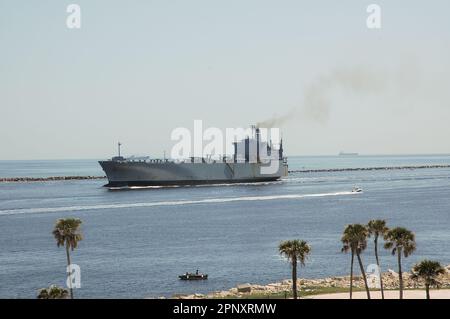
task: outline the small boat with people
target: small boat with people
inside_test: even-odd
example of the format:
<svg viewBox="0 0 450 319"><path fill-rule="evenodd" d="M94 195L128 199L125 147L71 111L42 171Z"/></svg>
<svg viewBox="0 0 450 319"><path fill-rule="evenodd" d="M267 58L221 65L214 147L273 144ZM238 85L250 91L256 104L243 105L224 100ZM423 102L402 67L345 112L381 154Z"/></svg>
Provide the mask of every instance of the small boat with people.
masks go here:
<svg viewBox="0 0 450 319"><path fill-rule="evenodd" d="M182 280L204 280L208 279L208 274L199 273L199 272L197 269L195 273L191 273L187 272L184 274L177 276Z"/></svg>

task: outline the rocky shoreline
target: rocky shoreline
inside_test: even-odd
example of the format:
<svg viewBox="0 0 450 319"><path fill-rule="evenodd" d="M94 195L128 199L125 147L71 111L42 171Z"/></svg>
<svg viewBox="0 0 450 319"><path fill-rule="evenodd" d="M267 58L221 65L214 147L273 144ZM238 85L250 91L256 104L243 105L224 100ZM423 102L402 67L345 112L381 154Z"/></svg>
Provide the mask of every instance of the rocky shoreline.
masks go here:
<svg viewBox="0 0 450 319"><path fill-rule="evenodd" d="M202 294L198 293L185 295L174 295L173 298L180 299L210 299L233 298L252 298L252 296L265 296L269 297L273 295L288 293L292 291L292 280L288 279L280 282L272 283L266 285L250 284L244 284L227 290L214 292L206 294ZM337 276L320 279L298 279L297 284L300 294L305 291L313 295L315 290L318 293L325 288L337 288L348 289L350 285L350 276ZM385 290L399 289L398 273L392 270L382 273L383 282ZM424 289L423 283L412 280L410 273L404 272L403 275L405 289ZM450 264L446 268L447 272L438 279L441 284L441 288L450 288ZM364 289L364 283L362 277L354 276L353 286L357 289Z"/></svg>
<svg viewBox="0 0 450 319"><path fill-rule="evenodd" d="M54 176L50 177L18 177L4 178L0 178L0 182L35 182L56 181L77 180L93 180L104 179L107 177L105 176Z"/></svg>

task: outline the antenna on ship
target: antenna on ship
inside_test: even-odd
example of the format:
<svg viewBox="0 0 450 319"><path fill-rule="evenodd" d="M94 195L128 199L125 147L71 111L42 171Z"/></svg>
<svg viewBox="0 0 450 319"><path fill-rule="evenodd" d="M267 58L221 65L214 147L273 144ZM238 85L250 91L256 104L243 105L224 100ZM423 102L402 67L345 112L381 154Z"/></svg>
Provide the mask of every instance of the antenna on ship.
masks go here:
<svg viewBox="0 0 450 319"><path fill-rule="evenodd" d="M119 141L118 144L118 155L120 158L121 154L121 145L122 145Z"/></svg>

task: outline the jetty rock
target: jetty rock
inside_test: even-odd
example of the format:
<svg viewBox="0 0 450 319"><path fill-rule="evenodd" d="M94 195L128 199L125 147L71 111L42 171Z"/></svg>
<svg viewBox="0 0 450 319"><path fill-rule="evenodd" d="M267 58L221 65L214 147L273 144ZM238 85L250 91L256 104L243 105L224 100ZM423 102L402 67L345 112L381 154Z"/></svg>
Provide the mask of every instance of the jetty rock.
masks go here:
<svg viewBox="0 0 450 319"><path fill-rule="evenodd" d="M398 277L398 273L391 269L388 269L387 273L388 275Z"/></svg>
<svg viewBox="0 0 450 319"><path fill-rule="evenodd" d="M266 295L288 292L292 290L292 279L285 279L280 282L270 283L266 285L252 284L248 283L239 285L236 287L223 291L217 291L206 295L200 294L178 295L174 295L173 298L186 299L221 298L231 297L234 298L241 298L253 293L260 294L268 294ZM350 285L350 276L336 276L324 278L309 279L301 278L297 279L297 287L299 291L312 291L326 287L332 287L349 289ZM382 273L383 283L385 289L398 289L399 283L398 273L389 268L386 272ZM424 289L424 283L419 280L413 280L411 277L411 272L403 272L404 287L410 289ZM441 275L438 280L441 284L441 288L450 288L450 265L446 265L446 274ZM362 276L355 275L353 279L353 287L363 289L365 285Z"/></svg>
<svg viewBox="0 0 450 319"><path fill-rule="evenodd" d="M88 180L93 180L104 179L107 177L105 176L52 176L48 177L16 177L0 178L0 182L37 182L58 181L67 181Z"/></svg>
<svg viewBox="0 0 450 319"><path fill-rule="evenodd" d="M252 289L251 285L247 283L248 284L242 284L237 286L237 291L240 293L250 293Z"/></svg>

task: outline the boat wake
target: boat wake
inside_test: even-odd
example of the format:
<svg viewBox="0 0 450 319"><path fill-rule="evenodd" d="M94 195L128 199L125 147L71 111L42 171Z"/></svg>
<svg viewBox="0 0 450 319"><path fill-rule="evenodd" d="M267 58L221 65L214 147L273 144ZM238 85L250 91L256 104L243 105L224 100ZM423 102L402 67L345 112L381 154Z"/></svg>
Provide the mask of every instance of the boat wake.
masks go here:
<svg viewBox="0 0 450 319"><path fill-rule="evenodd" d="M360 193L348 191L343 192L324 193L312 194L289 194L279 195L257 196L232 197L218 198L210 198L198 200L187 200L171 201L151 202L112 204L101 204L97 205L75 206L57 207L37 208L26 208L18 209L0 210L0 215L32 214L37 213L53 213L60 212L83 211L110 209L118 209L144 207L172 206L202 204L215 204L245 201L265 201L274 200L293 199L314 198L319 197L338 196L355 195Z"/></svg>
<svg viewBox="0 0 450 319"><path fill-rule="evenodd" d="M282 180L262 182L253 182L231 183L222 183L212 184L190 185L172 185L150 186L134 186L112 187L108 187L108 190L113 191L139 190L154 189L178 188L188 188L195 187L193 188L210 187L224 187L231 186L235 187L244 186L264 186L269 185L280 184L284 183L287 179L282 179Z"/></svg>

